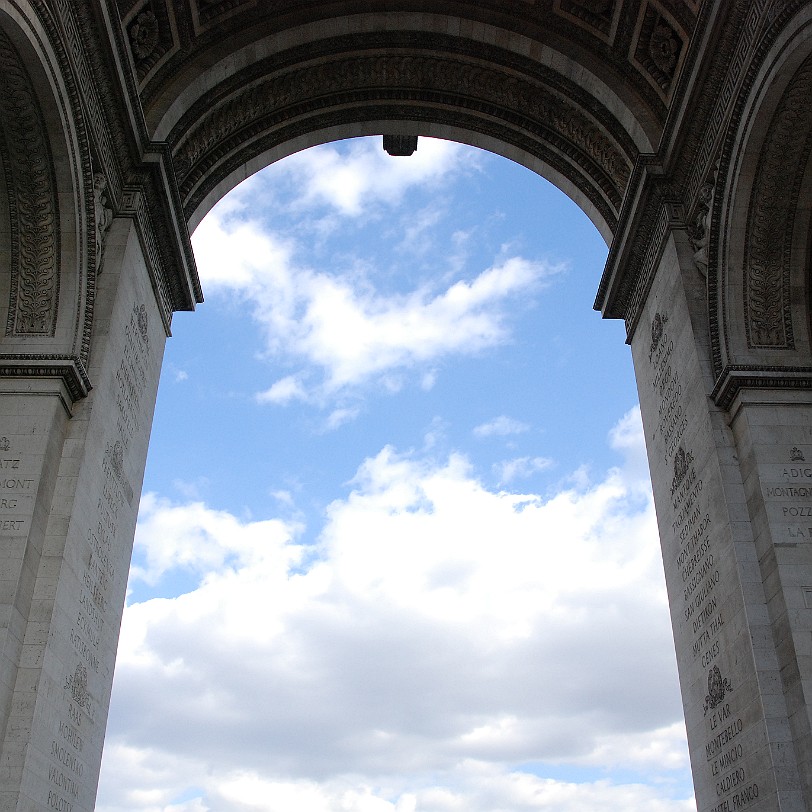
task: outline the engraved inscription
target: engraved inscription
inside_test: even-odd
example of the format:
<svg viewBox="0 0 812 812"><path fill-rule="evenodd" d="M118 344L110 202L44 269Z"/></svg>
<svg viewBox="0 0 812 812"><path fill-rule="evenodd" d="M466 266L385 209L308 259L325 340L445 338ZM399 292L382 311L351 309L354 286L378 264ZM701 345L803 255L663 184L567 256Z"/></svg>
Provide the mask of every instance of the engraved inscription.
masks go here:
<svg viewBox="0 0 812 812"><path fill-rule="evenodd" d="M804 451L796 445L787 451L787 463L769 464L760 466L762 485L762 491L773 537L773 542L778 545L786 544L793 545L812 540L812 465L806 462Z"/></svg>

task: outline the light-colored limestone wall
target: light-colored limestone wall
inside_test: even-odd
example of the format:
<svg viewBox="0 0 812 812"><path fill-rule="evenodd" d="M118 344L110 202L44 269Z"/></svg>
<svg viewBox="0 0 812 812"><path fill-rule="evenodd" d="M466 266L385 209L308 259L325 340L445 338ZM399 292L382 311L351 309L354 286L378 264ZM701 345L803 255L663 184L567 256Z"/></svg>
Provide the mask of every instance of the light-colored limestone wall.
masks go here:
<svg viewBox="0 0 812 812"><path fill-rule="evenodd" d="M691 262L679 261L679 237L668 242L632 346L656 504L698 808L699 812L733 812L737 810L800 812L806 808L801 792L796 756L788 727L788 701L784 694L768 603L770 586L762 583L759 552L751 521L751 484L746 490L736 440L728 425L728 415L717 408L707 394L712 388L701 299L704 282ZM795 434L793 444L804 440Z"/></svg>
<svg viewBox="0 0 812 812"><path fill-rule="evenodd" d="M792 740L802 782L808 798L812 793L812 576L812 396L809 392L767 391L742 391L731 409L731 426L735 435L746 495L753 521L755 544L776 644L776 652L789 716L784 737Z"/></svg>
<svg viewBox="0 0 812 812"><path fill-rule="evenodd" d="M14 685L2 757L0 809L86 811L93 810L135 523L165 336L136 231L129 219L116 220L108 234L103 274L99 277L89 375L95 387L87 399L75 405L70 420L57 400L18 395L5 407L29 416L32 403L48 402L51 425L42 424L42 437L51 436L52 446L40 461L36 454L44 439L10 437L15 457L26 460L24 479L37 480L44 493L51 480L53 497L41 519L41 553L29 536L30 553L21 568L31 601L27 619L21 610L14 617L14 633L24 635L19 670L11 666L2 675ZM23 427L33 418L19 416L16 423ZM0 484L7 473L0 469Z"/></svg>

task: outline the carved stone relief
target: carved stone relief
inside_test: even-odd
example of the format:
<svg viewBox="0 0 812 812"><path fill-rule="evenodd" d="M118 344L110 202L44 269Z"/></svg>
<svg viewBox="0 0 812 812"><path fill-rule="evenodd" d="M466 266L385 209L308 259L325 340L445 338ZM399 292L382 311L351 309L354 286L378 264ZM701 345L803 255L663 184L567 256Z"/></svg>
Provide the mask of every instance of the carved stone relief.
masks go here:
<svg viewBox="0 0 812 812"><path fill-rule="evenodd" d="M553 145L591 175L617 211L630 175L631 164L619 145L609 137L606 130L562 95L519 76L510 77L480 64L463 63L438 57L383 55L333 61L292 71L258 82L237 93L210 111L188 130L188 134L175 149L175 165L179 176L181 193L188 204L191 192L223 155L267 131L277 121L280 125L305 113L312 114L331 103L331 96L342 101L386 101L396 98L401 104L412 88L422 88L414 100L449 105L495 117L514 119L524 128L539 126Z"/></svg>
<svg viewBox="0 0 812 812"><path fill-rule="evenodd" d="M94 177L94 205L96 240L96 269L97 275L101 272L104 243L107 231L112 223L113 215L112 209L108 206L107 181L103 173L96 173Z"/></svg>
<svg viewBox="0 0 812 812"><path fill-rule="evenodd" d="M4 168L8 187L12 242L10 299L6 335L29 335L52 336L55 332L59 290L59 218L52 158L45 126L38 101L30 79L15 48L5 34L0 30L0 71L4 75L5 88L0 94L0 128Z"/></svg>
<svg viewBox="0 0 812 812"><path fill-rule="evenodd" d="M634 60L645 72L647 76L664 97L668 97L670 93L687 46L686 36L667 15L650 2L643 8L636 45L634 47Z"/></svg>
<svg viewBox="0 0 812 812"><path fill-rule="evenodd" d="M138 79L142 81L153 67L174 47L175 43L169 11L163 0L149 0L138 8L126 24L126 31Z"/></svg>
<svg viewBox="0 0 812 812"><path fill-rule="evenodd" d="M688 226L688 233L691 244L694 250L694 264L703 277L707 278L709 257L708 248L710 237L710 229L714 195L714 184L707 183L702 186L692 222Z"/></svg>
<svg viewBox="0 0 812 812"><path fill-rule="evenodd" d="M792 349L794 345L790 284L792 239L795 220L795 213L803 172L812 147L812 108L809 101L812 96L812 59L808 59L797 72L785 94L773 119L760 157L750 201L745 249L744 305L747 342L751 348Z"/></svg>

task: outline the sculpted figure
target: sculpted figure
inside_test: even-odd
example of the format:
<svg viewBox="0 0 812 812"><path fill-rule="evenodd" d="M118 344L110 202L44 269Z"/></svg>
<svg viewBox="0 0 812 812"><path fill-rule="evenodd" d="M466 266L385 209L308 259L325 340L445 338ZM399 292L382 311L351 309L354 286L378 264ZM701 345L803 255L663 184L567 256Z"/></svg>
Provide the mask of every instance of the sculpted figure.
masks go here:
<svg viewBox="0 0 812 812"><path fill-rule="evenodd" d="M107 206L108 199L106 194L107 184L105 176L101 173L96 173L94 177L94 202L96 226L96 271L98 275L101 271L104 240L113 218L112 209Z"/></svg>

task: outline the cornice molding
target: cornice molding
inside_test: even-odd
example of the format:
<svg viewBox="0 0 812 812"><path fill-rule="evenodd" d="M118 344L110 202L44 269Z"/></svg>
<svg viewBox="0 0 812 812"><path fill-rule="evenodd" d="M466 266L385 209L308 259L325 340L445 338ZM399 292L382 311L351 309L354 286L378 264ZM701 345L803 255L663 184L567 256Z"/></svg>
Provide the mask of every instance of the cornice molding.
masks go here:
<svg viewBox="0 0 812 812"><path fill-rule="evenodd" d="M722 409L729 410L733 404L736 397L743 389L812 390L812 367L800 366L762 366L728 365L721 373L710 395L711 399Z"/></svg>
<svg viewBox="0 0 812 812"><path fill-rule="evenodd" d="M57 379L63 383L73 402L86 398L92 387L85 365L80 358L73 356L42 354L0 354L0 379Z"/></svg>

